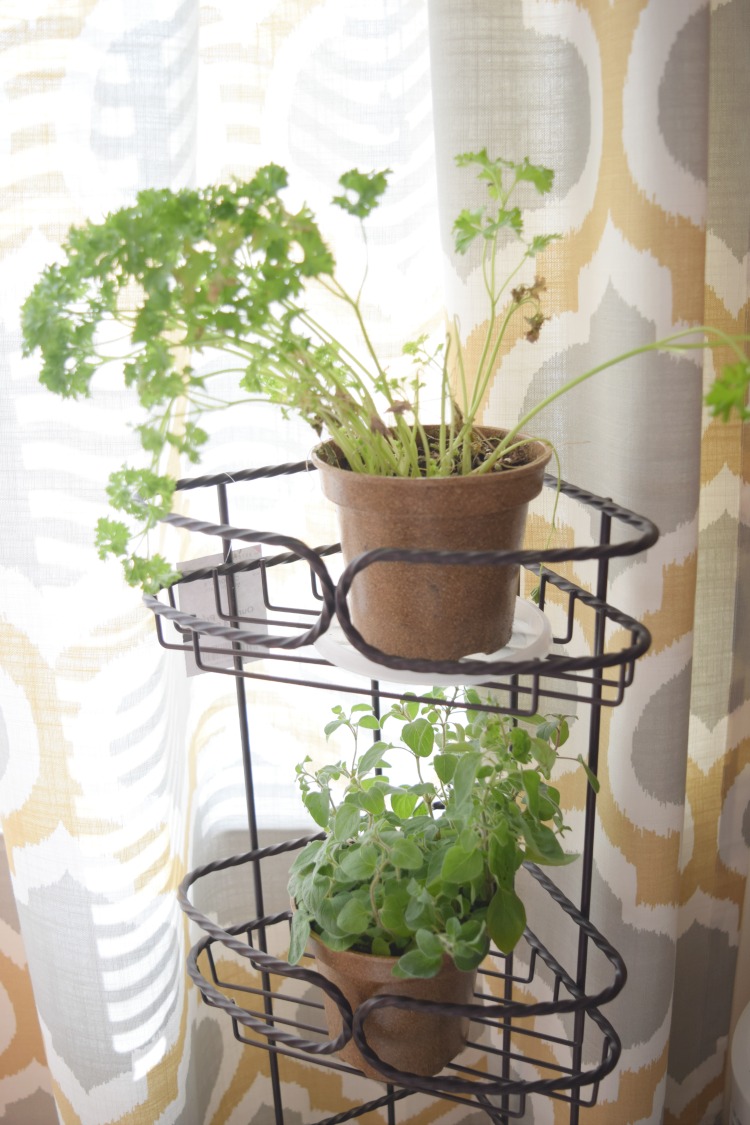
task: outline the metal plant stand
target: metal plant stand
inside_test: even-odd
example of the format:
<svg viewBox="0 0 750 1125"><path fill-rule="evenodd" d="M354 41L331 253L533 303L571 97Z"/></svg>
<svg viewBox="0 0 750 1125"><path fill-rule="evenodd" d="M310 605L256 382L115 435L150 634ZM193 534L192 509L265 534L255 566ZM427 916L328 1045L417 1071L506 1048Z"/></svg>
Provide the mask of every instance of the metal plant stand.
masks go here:
<svg viewBox="0 0 750 1125"><path fill-rule="evenodd" d="M454 1007L384 996L372 999L353 1016L342 995L315 971L313 960L294 967L268 952L285 945L291 912L265 913L264 874L271 859L300 849L312 836L260 848L254 788L246 682L270 680L287 685L368 697L378 715L381 702L402 698L403 689L388 682L408 674L427 684L468 680L491 687L492 699L485 709L520 717L534 715L547 703L574 702L588 718L588 767L597 772L602 708L618 706L633 678L635 662L651 642L645 627L607 603L609 560L642 552L656 541L659 532L648 520L565 483L561 491L588 510L599 529L591 546L542 551L449 553L378 550L359 557L334 581L328 568L338 552L337 545L312 549L293 537L231 526L229 492L270 476L292 477L311 468L302 463L180 481L180 489L215 489L218 515L215 523L172 515L168 523L218 538L224 563L191 571L177 585L209 579L215 595L214 621L179 610L173 589L145 600L154 613L160 644L192 653L199 668L235 678L251 847L246 853L198 868L186 877L180 891L181 907L206 933L189 954L188 971L207 1003L227 1013L239 1041L269 1053L276 1125L284 1125L283 1058L303 1060L340 1072L358 1074L335 1054L351 1036L369 1063L383 1075L383 1085L366 1079L373 1096L354 1109L317 1119L314 1125L336 1125L385 1106L389 1125L398 1120L398 1103L419 1092L481 1110L491 1122L504 1124L523 1117L529 1095L545 1095L566 1103L569 1125L578 1123L582 1109L596 1102L600 1080L617 1066L621 1041L601 1009L622 990L627 975L621 956L590 921L596 796L587 788L579 887L575 903L535 866L527 863L524 877L555 918L555 941L528 928L514 955L492 954L480 972L474 1004ZM433 663L389 658L366 644L351 624L345 596L358 571L374 562L427 560L441 564L517 563L538 575L540 609L552 593L568 624L545 657ZM366 1040L368 1013L385 1006L406 1007L471 1019L468 1049L438 1076L427 1078L398 1071L373 1054ZM253 889L256 916L224 930L196 909L187 894L195 882L235 866L247 870ZM384 670L380 678L343 675L313 647L335 625L360 657ZM306 605L276 605L272 591L276 567L305 571ZM245 571L260 571L266 613L262 616L243 616L238 607L236 577ZM229 949L257 970L257 988L222 980L215 952ZM333 998L342 1015L342 1034L331 1042L322 1022L322 992ZM561 564L587 562L593 565L595 580L587 591L558 572ZM575 656L563 652L581 621L591 641L589 653ZM262 544L263 558L237 562L232 552L244 544ZM622 529L613 543L613 523Z"/></svg>

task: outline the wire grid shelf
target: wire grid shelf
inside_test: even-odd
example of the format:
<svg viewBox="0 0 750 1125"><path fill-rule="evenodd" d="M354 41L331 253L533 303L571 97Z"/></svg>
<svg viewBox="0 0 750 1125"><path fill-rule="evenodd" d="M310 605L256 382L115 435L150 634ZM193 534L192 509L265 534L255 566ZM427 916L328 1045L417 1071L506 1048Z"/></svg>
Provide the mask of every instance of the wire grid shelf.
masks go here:
<svg viewBox="0 0 750 1125"><path fill-rule="evenodd" d="M568 931L575 967L566 967L534 931L527 929L517 952L507 958L496 951L481 969L474 1005L461 1006L376 996L353 1013L342 994L310 966L292 966L268 952L268 943L283 946L291 912L266 915L263 909L263 861L303 846L312 836L264 849L258 848L245 684L259 680L373 697L373 702L402 699L405 688L387 686L406 672L427 684L474 682L492 689L483 708L520 717L536 714L547 701L572 701L590 708L588 765L596 773L601 709L619 705L633 680L635 661L649 648L650 635L643 625L607 601L610 560L639 554L655 542L659 534L652 522L602 498L548 476L545 483L589 510L598 528L591 546L515 552L426 552L380 549L357 557L335 581L329 568L340 552L337 543L311 548L295 537L234 526L229 517L228 488L310 470L308 462L181 480L180 489L216 489L218 522L173 515L166 518L171 525L220 540L223 561L185 573L176 588L207 580L213 592L213 611L206 618L180 609L173 588L145 601L154 614L160 644L192 655L198 669L235 677L252 851L197 868L186 877L180 891L180 906L206 934L190 951L187 969L206 1002L230 1016L237 1040L269 1053L276 1125L285 1123L279 1065L285 1056L342 1072L359 1074L335 1055L350 1038L385 1083L385 1091L354 1108L319 1120L315 1125L336 1125L385 1106L392 1125L397 1102L420 1092L481 1109L497 1125L524 1117L530 1094L542 1094L569 1104L568 1121L576 1125L581 1110L596 1103L601 1080L616 1067L621 1048L616 1032L601 1011L624 987L627 975L621 956L589 920L592 884L595 796L589 788L586 803L580 905L575 905L534 865L524 865ZM346 596L357 574L368 565L398 563L472 566L516 565L536 576L540 610L554 602L556 620L563 622L547 655L518 660L405 661L370 647L351 622ZM367 1016L386 1007L405 1007L471 1021L467 1049L436 1077L404 1073L377 1057L367 1042ZM211 873L232 868L250 869L258 917L223 930L190 903L188 889ZM320 655L314 646L335 622L354 650L376 666L369 688ZM237 609L236 584L245 572L256 572L262 588L263 613L244 615ZM288 605L274 590L276 573L302 572L304 597ZM236 954L259 974L257 985L239 984L224 976L224 956ZM323 993L333 1000L341 1016L342 1031L332 1040L322 1023ZM591 992L589 960L594 955L609 972L608 984ZM593 563L595 577L587 590L569 577L579 563ZM267 553L249 561L237 561L234 551L245 544L257 544ZM590 641L584 652L569 652L576 632ZM418 702L429 698L411 691Z"/></svg>
<svg viewBox="0 0 750 1125"><path fill-rule="evenodd" d="M518 951L508 957L494 950L480 971L473 1005L447 1005L386 995L375 997L353 1013L342 993L313 968L294 966L267 952L269 936L281 929L281 944L288 943L289 910L224 929L197 910L188 897L191 886L218 871L261 864L265 859L301 848L319 834L248 852L199 867L187 876L180 889L180 906L206 934L190 951L187 970L207 1003L231 1016L236 1038L251 1046L346 1073L360 1073L334 1056L351 1039L385 1083L409 1092L421 1092L504 1115L497 1119L522 1117L528 1095L538 1092L585 1107L595 1104L600 1080L614 1069L620 1056L620 1039L600 1009L623 990L627 974L620 954L535 864L525 864L527 872L559 910L560 924L568 927L565 944L575 949L579 938L595 949L608 969L609 982L594 993L579 988L572 975L533 930L527 928ZM471 1021L466 1051L434 1078L406 1073L380 1059L367 1042L367 1019L375 1012L389 1007ZM259 972L259 984L240 984L222 969L221 956L233 952ZM341 1016L342 1032L332 1040L322 1020L324 991L333 1000ZM540 1016L568 1017L569 1031L545 1030L536 1024ZM352 1111L319 1121L316 1125L330 1125L353 1118L376 1106L370 1102ZM581 1034L587 1039L588 1064L581 1062ZM528 999L529 988L541 989L546 999Z"/></svg>
<svg viewBox="0 0 750 1125"><path fill-rule="evenodd" d="M493 708L521 716L535 714L546 701L586 703L596 707L617 707L633 680L635 661L650 647L650 633L640 622L606 602L607 568L611 559L636 555L654 543L659 533L651 521L564 482L560 492L586 506L600 518L599 541L591 546L532 551L451 552L380 549L364 553L346 567L336 583L325 562L340 553L338 544L311 547L293 537L171 514L165 521L173 526L217 538L224 546L225 562L192 570L159 597L147 596L144 600L154 614L159 642L166 648L192 652L198 669L223 675L309 687L327 687L343 693L356 693L361 689L337 675L337 669L313 648L335 620L353 649L380 671L380 680L398 680L399 672L421 677L424 684L470 682L493 688ZM540 610L552 599L565 622L548 656L522 660L465 658L460 661L407 660L381 652L366 642L352 622L346 597L356 576L369 565L403 563L472 567L518 565L537 577ZM225 510L227 481L235 485L273 476L298 474L310 467L305 463L194 479L180 484L184 488L217 487L220 508ZM282 605L274 599L273 578L276 568L304 568L308 573L306 604ZM262 585L264 608L263 616L242 616L233 602L232 585L241 574L258 572ZM212 583L214 607L210 620L179 609L174 590L202 580ZM594 591L587 590L551 568L591 561L597 565L598 575ZM256 544L281 551L239 563L232 558L232 544ZM602 643L579 655L566 651L577 629L581 637L600 632ZM618 523L628 536L611 541L612 525ZM381 689L384 698L400 699L404 692ZM556 478L546 477L547 487L558 487Z"/></svg>

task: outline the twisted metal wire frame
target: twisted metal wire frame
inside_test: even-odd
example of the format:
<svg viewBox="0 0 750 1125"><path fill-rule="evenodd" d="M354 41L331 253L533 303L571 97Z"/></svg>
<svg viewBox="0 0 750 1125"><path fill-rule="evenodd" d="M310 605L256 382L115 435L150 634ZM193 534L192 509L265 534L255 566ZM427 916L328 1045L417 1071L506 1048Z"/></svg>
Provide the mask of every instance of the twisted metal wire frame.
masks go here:
<svg viewBox="0 0 750 1125"><path fill-rule="evenodd" d="M632 679L635 660L649 648L650 634L641 623L548 568L552 564L607 560L638 554L654 544L659 534L652 522L607 500L562 481L559 491L595 511L608 524L614 520L637 534L615 544L608 540L590 546L530 551L424 551L389 548L369 550L350 562L335 585L323 559L339 550L337 544L310 548L298 538L172 514L163 521L175 527L216 537L224 541L285 548L282 554L241 563L231 561L190 571L177 585L212 578L220 621L212 621L178 610L170 587L169 604L150 594L143 599L155 616L160 643L166 648L192 649L199 668L237 677L277 680L304 686L320 686L320 681L269 675L242 667L242 655L326 666L327 661L299 654L314 644L336 618L350 644L370 661L394 672L424 673L426 683L439 676L480 678L488 686L497 686L499 680L513 677L514 691L529 698L526 709L514 708L517 714L534 714L540 697L593 702L595 706L617 706ZM433 661L406 659L387 654L367 643L352 623L346 599L353 581L369 565L406 562L418 566L425 564L475 567L519 565L540 575L540 607L550 584L568 598L567 633L553 640L561 644L571 639L577 603L620 629L630 640L617 650L577 656L554 652L542 659ZM296 609L288 611L317 617L309 627L288 635L258 631L256 620L221 610L218 578L259 569L265 586L267 569L302 560L309 568L320 610ZM299 473L313 468L307 461L293 464L199 477L178 482L178 489L194 489ZM186 640L178 645L166 641L160 624L170 620ZM235 657L232 667L220 668L205 662L204 657L217 654ZM540 679L571 685L569 692L548 686L540 694ZM547 475L544 484L557 489L557 478ZM295 621L275 624L300 629L300 617ZM594 686L590 698L580 695L585 686ZM349 684L334 685L344 692L355 690ZM603 678L604 669L615 670L615 676ZM223 648L210 645L212 640L225 643ZM519 677L529 677L530 683L519 683Z"/></svg>
<svg viewBox="0 0 750 1125"><path fill-rule="evenodd" d="M281 960L251 944L252 933L290 921L289 910L225 928L205 916L188 899L190 887L213 873L254 863L301 848L325 834L319 833L202 865L186 875L179 889L179 903L185 914L207 934L190 951L187 971L208 1004L219 1009L260 1038L238 1039L277 1053L314 1061L350 1073L359 1073L351 1067L329 1058L351 1039L383 1081L411 1091L417 1091L493 1111L489 1098L521 1095L523 1105L528 1094L539 1093L592 1106L595 1101L599 1082L616 1067L621 1049L619 1037L599 1009L620 993L628 976L621 956L575 905L533 864L525 864L528 871L588 942L597 948L612 968L612 982L595 993L585 993L531 929L523 935L530 952L529 975L511 980L531 983L537 958L546 965L554 981L551 999L532 1003L506 999L467 1005L447 1004L392 995L377 995L353 1011L340 990L317 972ZM576 1071L537 1057L481 1045L486 1054L554 1072L548 1077L526 1078L493 1075L473 1067L454 1063L441 1074L431 1078L404 1072L380 1059L367 1042L366 1022L371 1013L388 1007L441 1016L470 1019L474 1025L519 1032L537 1042L573 1047L573 1041L516 1025L518 1020L541 1016L583 1013L598 1028L602 1043L599 1063ZM329 995L341 1015L342 1030L335 1039L314 1040L297 1032L320 1030L313 1026L270 1013L246 1008L220 991L220 987L279 1000L292 999L280 993L222 981L217 974L212 948L215 942L240 955L262 973L297 980L316 987ZM207 953L211 981L199 965L202 954ZM580 1097L581 1087L591 1087L590 1101ZM317 1007L322 1005L294 998L294 1003ZM501 1112L507 1117L516 1115L506 1107ZM507 978L507 973L491 973L487 975Z"/></svg>
<svg viewBox="0 0 750 1125"><path fill-rule="evenodd" d="M160 642L164 647L192 651L199 668L238 678L238 693L246 677L360 694L361 687L252 670L245 667L244 657L321 666L330 676L328 661L303 654L337 618L348 641L367 658L394 671L424 672L426 683L441 675L470 676L508 694L508 707L503 707L498 696L482 708L521 716L537 712L541 697L589 703L593 720L602 706L617 706L632 680L635 660L649 647L650 635L640 623L605 602L608 560L638 554L656 542L658 531L649 521L611 502L563 482L559 491L600 514L599 543L589 547L515 552L427 552L385 549L368 552L351 562L335 585L322 559L339 551L338 544L311 549L298 538L232 526L224 503L221 524L173 515L165 521L175 526L221 538L226 562L192 571L180 583L212 579L219 622L201 619L177 609L171 588L168 605L158 597L144 599L153 612ZM506 1000L467 1006L442 1005L392 996L374 997L354 1013L338 989L312 970L282 962L250 942L256 931L263 947L267 928L288 922L289 912L263 917L223 930L191 905L186 893L193 883L215 871L250 863L258 873L264 858L301 847L314 836L250 852L198 868L187 876L179 892L182 909L207 933L188 957L188 970L207 1002L231 1015L237 1039L269 1051L273 1067L276 1055L289 1055L353 1074L359 1072L332 1057L349 1038L389 1085L387 1096L316 1123L335 1125L419 1091L481 1109L495 1123L522 1116L528 1094L537 1092L571 1103L571 1122L578 1120L578 1108L595 1104L599 1081L615 1067L620 1053L620 1040L599 1009L621 991L627 975L619 954L590 923L584 903L579 911L538 869L528 865L532 875L577 929L579 953L578 981L586 981L585 962L589 943L603 954L613 968L612 984L593 995L588 995L531 930L525 933L531 981L537 962L545 965L554 982L551 1000L526 1005L513 1000L507 988L519 978L483 968L483 974L505 979ZM366 566L390 562L477 566L518 564L540 575L540 609L550 584L568 600L565 634L553 640L564 645L572 639L577 604L593 612L598 639L593 654L575 657L559 653L528 661L404 661L369 646L351 623L346 599L352 581ZM503 1031L503 1048L481 1045L487 1059L502 1059L501 1077L455 1062L444 1074L430 1078L404 1073L379 1060L367 1043L365 1022L372 1011L391 1006L467 1018L480 1026L488 1024ZM295 979L326 992L341 1013L342 1029L336 1039L312 1040L299 1033L316 1029L281 1016L272 1002L291 998L271 989L270 975ZM274 627L296 630L292 636L258 632L262 619L240 617L234 604L223 610L219 578L259 570L267 609L294 614L293 621L275 620ZM317 608L272 606L268 595L267 570L300 561L308 565ZM261 469L205 476L179 482L179 489L217 487L220 498L226 485L304 472L313 468L307 461ZM237 952L261 972L262 989L220 981L211 949L217 943ZM511 1036L571 1049L572 1065L564 1066L512 1050ZM553 563L597 562L596 595L585 590L548 568ZM519 1025L517 1020L552 1014L573 1014L575 1031L558 1036ZM584 1022L595 1025L603 1039L599 1063L584 1069L581 1060ZM232 560L232 541L282 548L282 552L247 563ZM263 997L263 1011L248 1010L219 991L221 986ZM605 652L604 624L616 624L629 641L613 652ZM524 1061L545 1077L521 1079L511 1073L511 1065ZM177 645L165 640L161 619L170 620L185 640ZM609 533L613 519L635 534L614 544ZM214 667L203 658L214 653L232 657L231 667ZM377 685L378 697L399 699L403 693ZM198 964L204 954L210 968L210 981ZM556 478L546 477L547 487L559 487ZM255 1037L244 1037L241 1026Z"/></svg>

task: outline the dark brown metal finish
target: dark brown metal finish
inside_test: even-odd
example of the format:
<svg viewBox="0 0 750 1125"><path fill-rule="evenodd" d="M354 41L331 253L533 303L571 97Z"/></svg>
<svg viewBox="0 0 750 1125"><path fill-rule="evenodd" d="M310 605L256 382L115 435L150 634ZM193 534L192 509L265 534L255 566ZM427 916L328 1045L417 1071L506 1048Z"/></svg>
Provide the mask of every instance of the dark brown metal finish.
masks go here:
<svg viewBox="0 0 750 1125"><path fill-rule="evenodd" d="M651 546L659 534L651 522L615 505L565 483L561 490L606 517L641 533L634 538L614 544L607 542L585 547L530 551L449 552L382 549L367 552L349 564L335 586L322 558L337 552L335 545L313 550L295 538L173 515L164 521L177 527L231 541L286 547L285 553L247 564L227 564L195 571L181 581L189 581L304 561L317 581L324 602L312 627L304 618L312 613L311 606L283 607L286 614L298 613L299 621L271 621L271 629L302 631L262 633L236 625L215 623L183 613L158 598L147 596L144 600L154 613L193 635L200 649L212 640L225 643L209 651L275 658L277 651L288 652L312 645L329 627L334 612L348 641L364 656L390 670L424 673L426 678L437 675L483 677L495 687L504 676L530 676L532 687L519 689L536 697L534 690L540 679L579 677L576 682L591 689L587 695L545 692L545 698L575 698L605 706L616 706L631 677L635 660L647 650L651 637L643 625L596 596L550 570L550 565L633 555ZM537 574L541 571L544 591L551 584L568 599L569 634L576 606L584 607L599 622L616 626L630 636L630 643L615 651L576 656L553 653L545 659L520 662L476 660L446 661L406 660L388 655L366 644L351 622L346 598L355 576L370 565L389 562L423 565L483 567L518 564ZM595 674L605 668L618 670L615 678L608 681ZM231 673L256 678L254 671L235 670ZM317 686L317 682L290 680L286 682ZM225 608L218 603L217 614L227 619ZM613 689L609 696L600 692L602 686ZM557 482L547 476L547 485ZM267 608L274 609L269 597Z"/></svg>
<svg viewBox="0 0 750 1125"><path fill-rule="evenodd" d="M252 1033L251 1037L237 1030L238 1037L257 1047L299 1059L314 1057L318 1063L351 1073L356 1071L330 1057L351 1037L374 1070L394 1085L481 1107L480 1093L486 1098L537 1093L560 1097L587 1086L595 1092L600 1080L614 1068L621 1052L618 1037L600 1009L622 990L627 974L621 956L580 911L534 864L526 865L528 871L559 909L570 928L570 945L574 947L577 935L601 954L611 967L611 983L595 993L586 993L532 931L526 930L522 955L529 967L523 981L529 985L546 966L549 1000L530 1002L497 997L479 985L477 1003L466 1006L411 1000L401 996L378 996L364 1003L354 1015L342 994L315 970L290 965L253 946L253 933L289 924L290 910L225 929L194 908L187 894L192 885L216 872L259 862L266 858L299 849L317 834L204 865L187 875L178 893L183 911L207 933L190 952L187 969L207 1003L228 1013L236 1024ZM482 1069L459 1060L433 1079L406 1073L384 1063L369 1047L366 1036L367 1017L375 1009L390 1007L470 1019L477 1035L486 1027L514 1033L502 1036L503 1047L481 1046L490 1063ZM596 1066L572 1066L578 1040L526 1026L532 1018L579 1013L585 1031L598 1030L601 1052ZM284 979L303 982L328 994L340 1010L343 1028L335 1041L311 1016L292 1018L291 1011L302 1008L313 1014L322 1010L321 999L284 993ZM215 946L233 951L264 975L280 981L272 990L228 982L217 973ZM572 1061L568 1064L551 1061L544 1045L565 1050ZM522 1079L512 1074L522 1064L533 1067L540 1077ZM487 978L520 980L511 972L489 970ZM496 952L492 962L508 967L511 960ZM246 997L242 1003L227 991Z"/></svg>
<svg viewBox="0 0 750 1125"><path fill-rule="evenodd" d="M446 1005L379 995L352 1012L343 994L308 963L293 967L268 951L287 945L290 911L269 915L263 909L263 875L271 858L293 852L321 833L265 848L258 847L246 683L266 681L368 698L379 713L380 702L402 698L398 672L423 673L425 686L442 676L480 678L492 691L492 701L472 707L522 717L538 713L548 702L572 702L588 720L588 766L596 773L602 708L618 707L633 679L636 659L650 646L648 630L607 601L609 560L643 552L659 538L653 523L617 505L549 476L544 481L589 510L597 527L591 545L535 552L375 550L354 559L335 582L325 560L337 560L339 545L311 548L295 537L235 526L229 516L229 493L256 481L312 471L308 462L180 480L178 488L216 490L218 522L170 516L169 524L220 541L224 563L193 571L176 585L209 578L214 590L215 620L199 619L178 609L173 588L144 600L154 614L158 639L165 648L192 653L199 668L236 679L251 851L195 869L180 887L180 906L206 933L190 952L187 970L208 1004L228 1014L237 1040L270 1053L275 1125L284 1125L283 1058L301 1060L347 1074L360 1073L337 1057L337 1051L351 1039L382 1079L385 1092L362 1104L308 1125L338 1125L383 1107L394 1125L398 1103L417 1091L470 1107L498 1125L524 1118L529 1095L547 1096L567 1104L565 1122L577 1125L583 1109L596 1103L600 1080L614 1069L620 1056L620 1039L601 1010L623 989L627 974L620 955L590 921L596 806L592 789L586 799L579 899L572 903L538 867L526 867L556 918L550 938L564 934L563 955L536 929L529 929L511 958L495 952L482 968L473 1005ZM347 596L356 575L374 563L477 567L517 565L538 576L540 610L552 596L564 625L548 657L518 662L402 660L368 646L351 623ZM434 1078L405 1073L379 1059L367 1043L367 1016L390 1006L470 1019L472 1031L467 1050ZM194 883L231 867L249 872L257 916L224 929L194 908L187 894ZM373 663L388 668L394 686L337 669L311 648L335 620L353 647ZM237 613L236 579L247 571L259 571L266 617L242 617ZM594 564L590 589L574 583L555 568L587 561ZM323 1022L323 994L329 996L341 1014L342 1032L332 1040ZM257 976L249 983L238 983L224 973L223 960L234 955ZM273 552L250 562L236 562L231 549L245 543L259 544ZM274 590L277 574L294 577L299 606ZM593 990L587 985L592 961L608 968L608 984ZM591 651L575 655L560 649L572 643L577 629L592 639ZM410 694L419 702L428 702L418 689Z"/></svg>

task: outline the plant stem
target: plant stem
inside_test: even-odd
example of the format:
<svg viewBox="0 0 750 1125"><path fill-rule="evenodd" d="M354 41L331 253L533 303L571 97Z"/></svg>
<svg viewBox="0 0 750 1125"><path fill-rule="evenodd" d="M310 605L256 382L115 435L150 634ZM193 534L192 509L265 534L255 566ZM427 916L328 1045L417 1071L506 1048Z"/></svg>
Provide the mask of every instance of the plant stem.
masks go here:
<svg viewBox="0 0 750 1125"><path fill-rule="evenodd" d="M701 325L694 328L684 330L654 342L634 348L604 362L569 380L562 386L547 396L519 419L515 426L510 429L500 445L505 450L527 424L543 410L572 389L600 372L619 365L627 360L646 353L660 351L680 351L728 346L732 348L741 360L745 357L737 341L722 331L705 325ZM711 333L717 337L717 341L681 342L685 337L697 333ZM738 339L750 339L750 337L739 337Z"/></svg>

